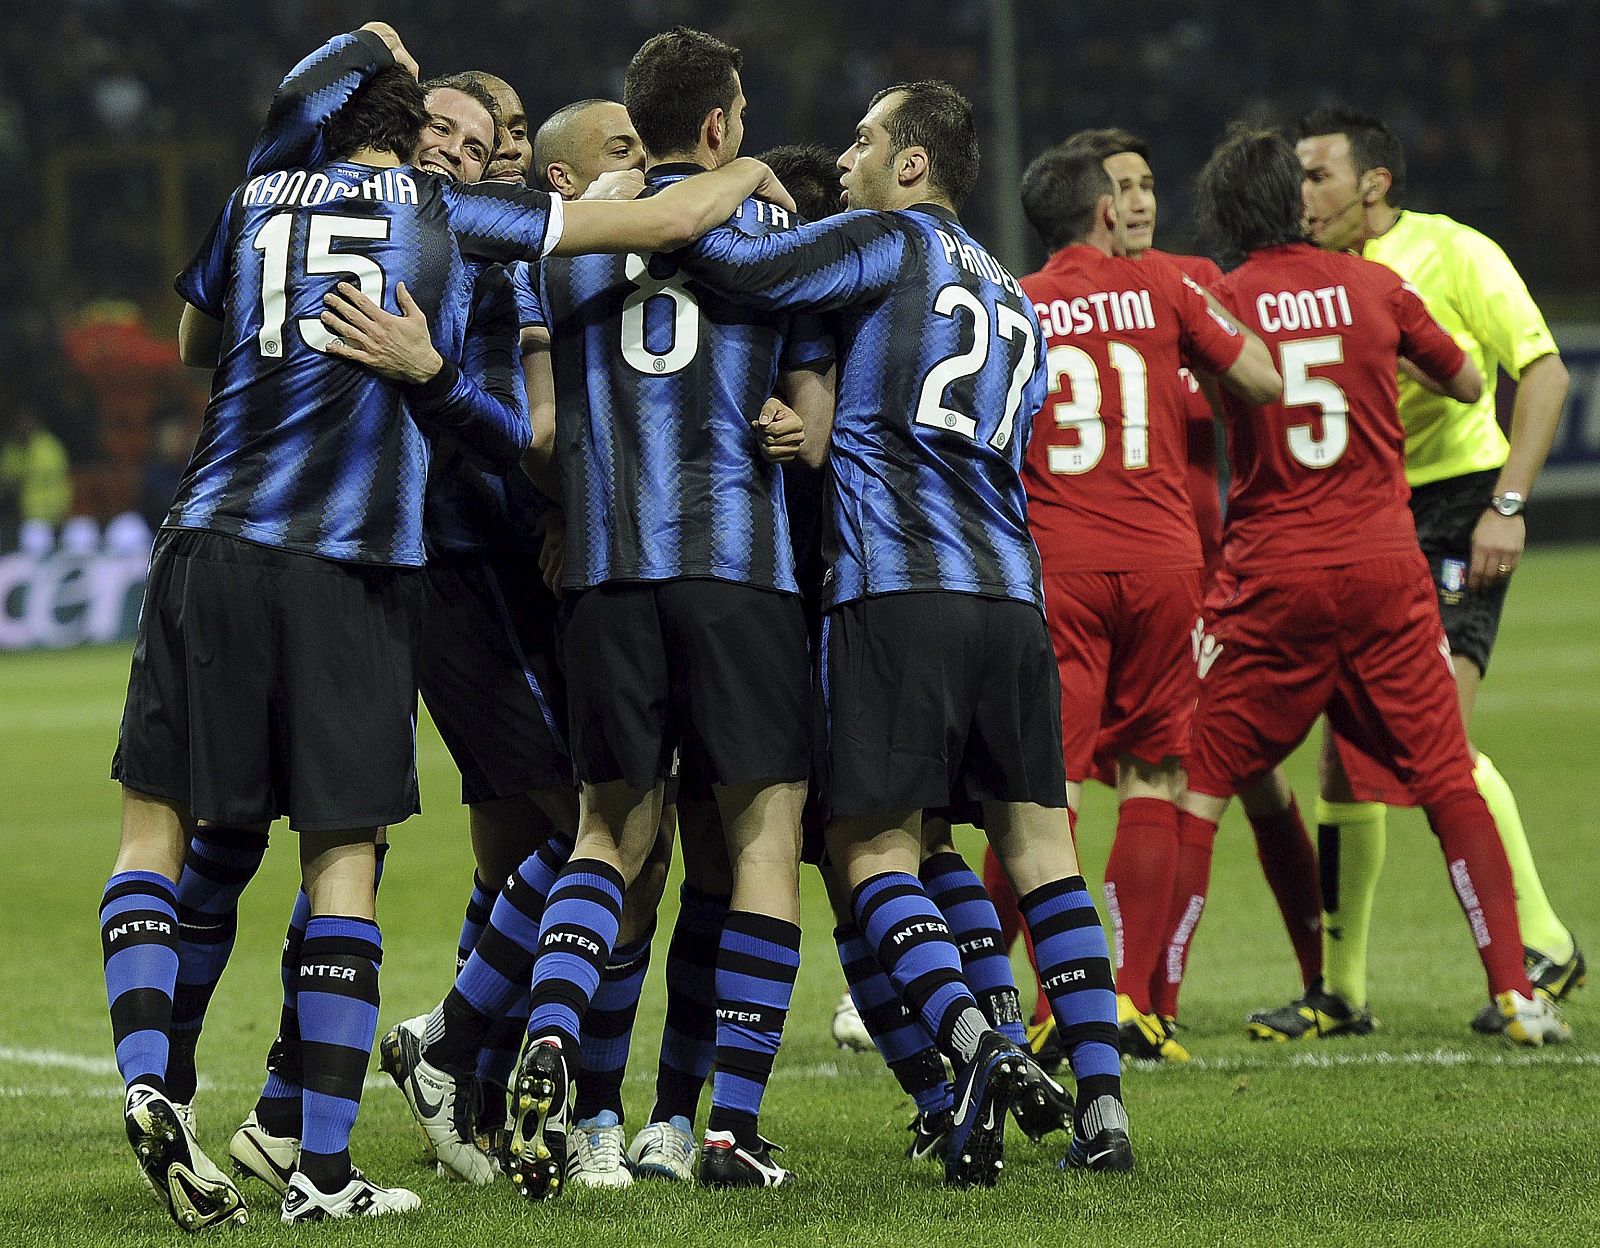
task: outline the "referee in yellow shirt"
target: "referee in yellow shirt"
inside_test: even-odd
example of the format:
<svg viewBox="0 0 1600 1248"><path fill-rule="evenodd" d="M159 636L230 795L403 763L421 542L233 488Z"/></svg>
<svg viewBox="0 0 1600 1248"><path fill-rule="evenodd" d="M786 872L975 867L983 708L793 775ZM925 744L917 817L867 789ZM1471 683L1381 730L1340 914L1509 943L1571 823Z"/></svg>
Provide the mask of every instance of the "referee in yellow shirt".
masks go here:
<svg viewBox="0 0 1600 1248"><path fill-rule="evenodd" d="M1568 388L1568 375L1547 325L1505 252L1485 235L1446 216L1405 209L1405 161L1400 141L1382 120L1335 107L1307 115L1296 127L1309 235L1323 249L1355 251L1392 269L1417 289L1433 316L1473 358L1486 379L1503 367L1517 384L1509 443L1497 421L1492 383L1476 404L1455 403L1403 368L1398 407L1406 435L1407 473L1420 542L1434 573L1464 720L1468 724L1495 637L1508 584L1524 550L1526 503L1555 436ZM1355 801L1330 737L1325 736L1318 822L1324 896L1324 984L1292 1007L1251 1016L1286 1018L1285 1036L1371 1030L1366 987L1367 928L1385 847L1385 806ZM1511 789L1485 753L1478 751L1474 776L1501 833L1512 871L1530 979L1557 1000L1584 981L1582 953L1546 898ZM1492 1001L1472 1022L1477 1031L1499 1031L1504 1023Z"/></svg>

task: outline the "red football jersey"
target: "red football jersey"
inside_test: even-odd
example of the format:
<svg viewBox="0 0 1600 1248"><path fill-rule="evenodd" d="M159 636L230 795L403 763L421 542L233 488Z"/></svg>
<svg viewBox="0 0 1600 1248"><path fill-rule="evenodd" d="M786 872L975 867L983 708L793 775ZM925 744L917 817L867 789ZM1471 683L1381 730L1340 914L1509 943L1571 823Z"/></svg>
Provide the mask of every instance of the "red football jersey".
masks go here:
<svg viewBox="0 0 1600 1248"><path fill-rule="evenodd" d="M1205 564L1208 569L1217 564L1222 540L1222 519L1215 436L1215 418L1209 401L1188 369L1182 372L1187 389L1188 486ZM1176 264L1190 280L1210 291L1223 277L1220 268L1208 257L1179 255L1150 249L1143 255L1163 257Z"/></svg>
<svg viewBox="0 0 1600 1248"><path fill-rule="evenodd" d="M1233 571L1345 565L1377 556L1418 550L1404 470L1404 436L1397 412L1397 355L1405 355L1433 376L1449 377L1463 366L1464 352L1432 318L1415 290L1387 267L1346 254L1323 252L1304 242L1259 250L1213 289L1219 301L1266 341L1285 383L1281 401L1255 407L1225 393L1231 468L1224 557Z"/></svg>
<svg viewBox="0 0 1600 1248"><path fill-rule="evenodd" d="M1187 361L1211 373L1230 369L1244 348L1244 337L1211 311L1201 293L1165 256L1134 261L1108 256L1093 247L1077 244L1055 253L1042 270L1021 280L1047 336L1050 394L1034 425L1022 474L1029 501L1029 520L1045 572L1186 570L1201 567L1202 559L1187 482L1187 385L1179 370Z"/></svg>

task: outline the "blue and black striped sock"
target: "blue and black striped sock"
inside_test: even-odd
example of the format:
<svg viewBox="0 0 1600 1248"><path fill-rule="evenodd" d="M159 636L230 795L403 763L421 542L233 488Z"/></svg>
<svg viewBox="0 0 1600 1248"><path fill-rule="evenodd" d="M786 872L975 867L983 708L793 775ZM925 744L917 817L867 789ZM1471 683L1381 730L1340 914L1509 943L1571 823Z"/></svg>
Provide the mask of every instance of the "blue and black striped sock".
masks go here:
<svg viewBox="0 0 1600 1248"><path fill-rule="evenodd" d="M496 895L495 888L483 880L475 870L473 877L472 891L465 911L462 928L458 940L456 963L457 974L462 970L488 923Z"/></svg>
<svg viewBox="0 0 1600 1248"><path fill-rule="evenodd" d="M730 910L724 925L715 977L717 1006L715 1065L708 1130L731 1132L742 1148L758 1149L761 1145L757 1127L761 1104L781 1040L800 961L800 928L793 923L746 911Z"/></svg>
<svg viewBox="0 0 1600 1248"><path fill-rule="evenodd" d="M852 910L858 924L903 1000L935 1038L942 1052L958 1063L970 1062L988 1025L963 978L960 957L944 919L915 876L904 872L887 872L865 879L852 893Z"/></svg>
<svg viewBox="0 0 1600 1248"><path fill-rule="evenodd" d="M239 897L260 867L269 841L264 832L209 826L198 830L187 849L176 891L179 928L179 967L173 1002L167 1081L168 1096L180 1103L192 1102L197 1084L195 1052L207 1009L235 945Z"/></svg>
<svg viewBox="0 0 1600 1248"><path fill-rule="evenodd" d="M310 912L310 900L302 889L298 890L285 936L280 965L283 1001L278 1032L269 1050L266 1062L267 1075L254 1111L261 1126L271 1134L298 1139L301 1134L303 1088L301 1042L297 1002L300 959ZM380 841L375 847L374 892L381 885L388 844Z"/></svg>
<svg viewBox="0 0 1600 1248"><path fill-rule="evenodd" d="M104 970L117 1064L125 1084L142 1083L164 1092L173 996L179 961L175 884L157 872L123 871L109 878L100 907L100 928Z"/></svg>
<svg viewBox="0 0 1600 1248"><path fill-rule="evenodd" d="M531 980L540 927L549 894L571 851L571 843L554 837L519 865L495 900L486 925L443 1002L430 1017L425 1034L424 1053L430 1064L462 1074L478 1070L485 1049L491 1048L502 1058L508 1050L514 1055L523 1033L510 1037L500 1033L491 1038L497 1020L504 1018L526 997Z"/></svg>
<svg viewBox="0 0 1600 1248"><path fill-rule="evenodd" d="M576 1067L582 1023L618 934L625 885L622 875L609 865L594 859L571 859L551 889L540 927L537 958L534 964L528 1030L531 1039L553 1036L560 1039L570 1070Z"/></svg>
<svg viewBox="0 0 1600 1248"><path fill-rule="evenodd" d="M909 1012L879 963L874 950L853 924L836 927L834 937L847 984L863 1023L892 1074L925 1115L950 1107L953 1097L934 1040L918 1018Z"/></svg>
<svg viewBox="0 0 1600 1248"><path fill-rule="evenodd" d="M583 1020L573 1116L576 1122L588 1121L603 1110L611 1110L621 1122L625 1117L621 1090L631 1043L631 1036L650 959L654 925L638 940L615 948L602 973L598 987Z"/></svg>
<svg viewBox="0 0 1600 1248"><path fill-rule="evenodd" d="M299 1169L323 1192L336 1192L350 1180L349 1136L355 1122L376 1030L379 1002L379 965L382 959L381 936L377 923L365 919L320 915L308 920L299 960L298 1017L304 1088Z"/></svg>
<svg viewBox="0 0 1600 1248"><path fill-rule="evenodd" d="M695 1121L699 1099L714 1062L717 1030L715 1010L717 956L728 911L728 897L705 893L684 882L680 892L680 907L668 950L665 969L666 1013L658 1066L655 1103L650 1115L651 1122L665 1122L676 1116Z"/></svg>
<svg viewBox="0 0 1600 1248"><path fill-rule="evenodd" d="M946 852L930 856L922 864L918 875L928 895L946 919L961 958L964 977L991 1025L1020 1047L1027 1044L1019 997L996 908L981 881L958 852Z"/></svg>
<svg viewBox="0 0 1600 1248"><path fill-rule="evenodd" d="M261 1126L272 1135L299 1139L302 1102L302 1072L297 997L300 960L306 928L310 918L310 902L302 888L297 893L283 944L280 967L283 995L278 1032L267 1055L265 1080L254 1111Z"/></svg>
<svg viewBox="0 0 1600 1248"><path fill-rule="evenodd" d="M1083 877L1075 876L1041 886L1020 899L1021 912L1032 935L1041 984L1050 999L1060 1039L1069 1056L1079 1091L1079 1103L1087 1105L1100 1095L1120 1096L1120 1065L1114 980L1105 933Z"/></svg>

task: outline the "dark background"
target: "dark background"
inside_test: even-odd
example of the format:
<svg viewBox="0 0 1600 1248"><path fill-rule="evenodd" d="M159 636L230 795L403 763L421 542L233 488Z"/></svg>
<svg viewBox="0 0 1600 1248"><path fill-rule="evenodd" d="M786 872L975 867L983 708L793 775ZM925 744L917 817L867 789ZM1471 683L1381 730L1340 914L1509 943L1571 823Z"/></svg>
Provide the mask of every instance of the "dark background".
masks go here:
<svg viewBox="0 0 1600 1248"><path fill-rule="evenodd" d="M1191 178L1231 118L1282 124L1312 105L1343 100L1382 114L1399 130L1409 153L1413 208L1445 211L1487 232L1506 248L1552 319L1600 319L1600 119L1594 82L1600 5L1556 0L1331 0L1316 5L1135 3L1101 5L1009 0L1015 59L991 51L1008 11L987 0L757 2L753 0L481 0L439 22L440 5L301 0L236 7L187 0L83 0L45 5L23 0L0 18L0 360L0 420L26 404L65 445L73 470L74 510L105 517L131 506L175 470L160 461L183 455L204 397L204 377L183 374L170 342L178 303L169 286L231 188L278 79L324 38L379 16L395 25L427 74L483 67L518 87L534 121L577 97L620 94L623 67L645 37L677 21L703 27L744 48L748 153L793 140L843 148L872 93L893 81L937 76L955 81L978 105L985 172L964 217L1020 272L1042 258L1032 241L1007 243L1016 191L1003 174L1080 126L1122 124L1153 144L1165 248L1188 247ZM1014 70L1018 147L1005 151L1004 101L992 85Z"/></svg>

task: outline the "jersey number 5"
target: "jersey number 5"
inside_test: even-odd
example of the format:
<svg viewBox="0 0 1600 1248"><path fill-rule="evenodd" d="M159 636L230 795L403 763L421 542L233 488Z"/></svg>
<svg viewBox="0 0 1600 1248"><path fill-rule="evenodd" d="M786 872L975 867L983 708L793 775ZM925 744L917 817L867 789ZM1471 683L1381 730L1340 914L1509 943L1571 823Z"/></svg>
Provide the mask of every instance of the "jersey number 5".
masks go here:
<svg viewBox="0 0 1600 1248"><path fill-rule="evenodd" d="M341 275L354 278L363 295L382 307L385 293L385 276L379 264L368 256L352 251L332 252L333 244L349 240L384 241L390 236L389 218L348 217L315 213L308 218L304 273L308 276ZM295 215L286 212L273 215L258 229L251 246L263 254L261 285L261 328L257 335L260 354L273 359L284 356L290 241ZM316 317L297 318L296 325L303 340L311 349L322 353L336 336Z"/></svg>
<svg viewBox="0 0 1600 1248"><path fill-rule="evenodd" d="M977 374L984 368L995 329L1009 342L1021 335L1022 348L1013 371L1002 418L988 442L994 449L1003 451L1010 441L1027 381L1034 365L1035 334L1028 317L1001 303L996 308L993 328L984 302L964 287L954 284L943 287L934 299L933 312L954 319L959 311L966 310L973 319L974 336L971 348L937 362L927 373L920 391L915 417L915 423L957 433L975 441L978 435L976 418L945 405L945 393L953 383Z"/></svg>
<svg viewBox="0 0 1600 1248"><path fill-rule="evenodd" d="M1284 388L1282 402L1284 407L1314 406L1320 409L1322 432L1320 437L1314 434L1312 424L1290 424L1286 430L1288 447L1295 460L1305 467L1320 470L1338 461L1349 444L1348 401L1343 390L1331 379L1309 376L1312 367L1341 363L1343 359L1343 342L1338 335L1282 342L1279 352Z"/></svg>

